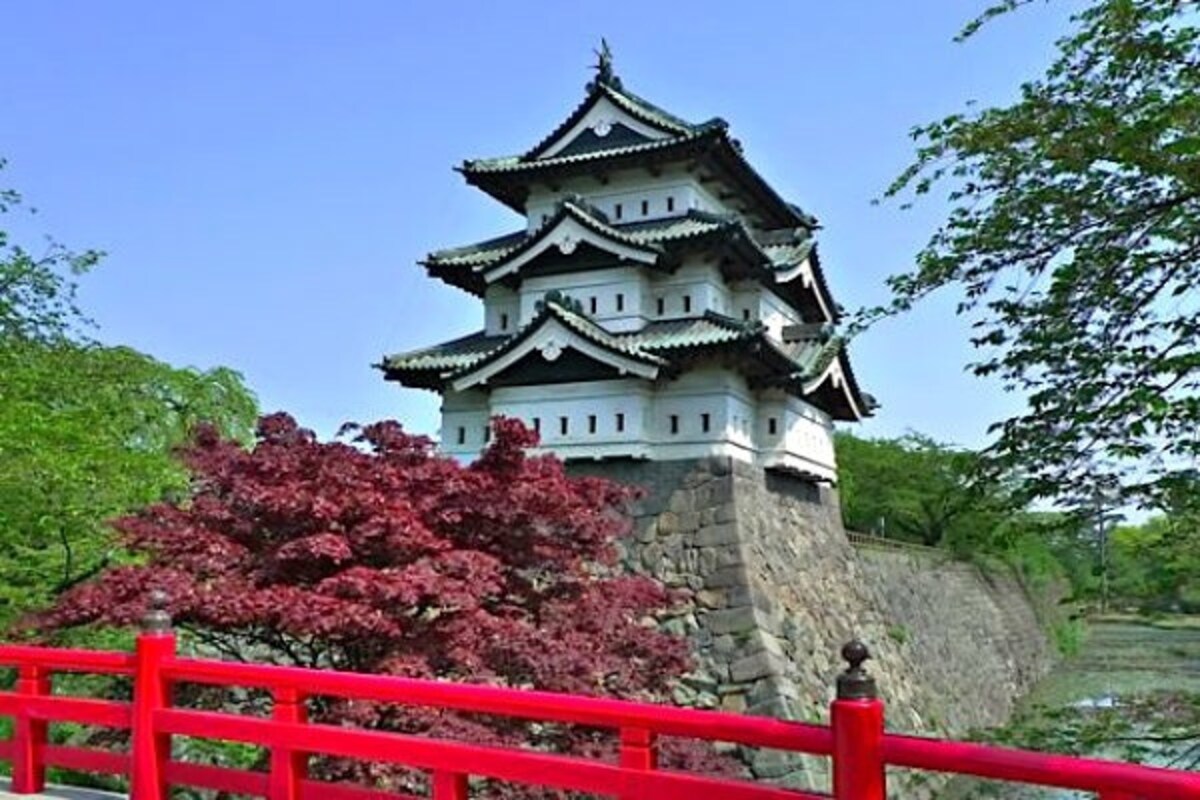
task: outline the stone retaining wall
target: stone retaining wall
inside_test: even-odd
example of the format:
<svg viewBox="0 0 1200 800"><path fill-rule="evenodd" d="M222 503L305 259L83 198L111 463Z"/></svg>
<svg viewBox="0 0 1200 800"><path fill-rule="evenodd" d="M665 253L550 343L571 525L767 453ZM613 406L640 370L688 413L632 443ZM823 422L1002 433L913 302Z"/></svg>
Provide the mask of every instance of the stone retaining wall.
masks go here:
<svg viewBox="0 0 1200 800"><path fill-rule="evenodd" d="M626 565L686 592L688 600L661 624L667 629L690 637L697 667L676 689L676 700L682 704L825 723L843 643L856 636L869 643L874 659L870 664L887 705L889 730L951 736L1006 721L1014 703L1052 663L1052 650L1018 581L1012 576L988 577L969 565L920 555L852 548L844 532L835 491L724 458L675 462L600 462L570 465L573 473L597 475L645 487L648 495L633 508L635 534L625 549ZM802 788L826 787L825 759L796 759L771 750L746 754L755 776Z"/></svg>

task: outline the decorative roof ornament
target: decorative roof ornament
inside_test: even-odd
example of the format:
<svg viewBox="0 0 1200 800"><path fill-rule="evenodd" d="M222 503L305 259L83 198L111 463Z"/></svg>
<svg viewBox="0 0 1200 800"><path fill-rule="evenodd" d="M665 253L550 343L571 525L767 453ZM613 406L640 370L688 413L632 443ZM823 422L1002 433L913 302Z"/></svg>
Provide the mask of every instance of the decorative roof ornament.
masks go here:
<svg viewBox="0 0 1200 800"><path fill-rule="evenodd" d="M599 50L593 50L597 57L597 62L595 66L596 76L594 80L588 84L586 88L588 92L593 92L601 86L606 86L618 90L623 89L621 79L613 72L613 56L606 39L602 37Z"/></svg>

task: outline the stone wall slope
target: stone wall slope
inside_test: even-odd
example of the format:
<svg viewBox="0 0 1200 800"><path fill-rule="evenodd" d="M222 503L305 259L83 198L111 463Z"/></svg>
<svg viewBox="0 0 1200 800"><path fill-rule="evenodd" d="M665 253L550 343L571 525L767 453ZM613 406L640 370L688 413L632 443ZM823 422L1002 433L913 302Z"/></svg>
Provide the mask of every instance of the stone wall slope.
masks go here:
<svg viewBox="0 0 1200 800"><path fill-rule="evenodd" d="M1020 582L1012 575L989 575L968 564L916 554L852 547L843 529L835 491L722 458L680 462L599 462L571 465L572 471L644 486L648 494L632 508L636 533L625 550L627 566L685 591L689 599L662 625L691 639L698 666L676 690L676 700L691 705L824 723L838 670L840 646L854 636L868 642L874 658L870 665L887 706L889 729L901 732L961 736L970 729L1004 723L1018 700L1053 663L1053 649ZM751 764L757 777L781 779L799 786L821 786L825 779L817 759L800 764L776 752L753 753Z"/></svg>

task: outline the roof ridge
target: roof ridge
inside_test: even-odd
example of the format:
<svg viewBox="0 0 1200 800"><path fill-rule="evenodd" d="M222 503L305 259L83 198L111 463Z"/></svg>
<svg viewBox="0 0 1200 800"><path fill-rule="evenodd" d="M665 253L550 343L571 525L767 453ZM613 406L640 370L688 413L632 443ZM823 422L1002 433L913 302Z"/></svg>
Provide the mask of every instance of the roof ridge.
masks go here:
<svg viewBox="0 0 1200 800"><path fill-rule="evenodd" d="M615 152L623 153L650 151L691 142L716 133L723 133L727 130L725 126L698 128L684 135L619 146L608 149L590 151L583 153L563 156L557 155L545 158L527 159L522 155L511 155L487 158L465 159L455 170L464 173L494 171L499 167L509 167L514 169L519 167L553 165L559 162L568 160L581 161L593 160Z"/></svg>

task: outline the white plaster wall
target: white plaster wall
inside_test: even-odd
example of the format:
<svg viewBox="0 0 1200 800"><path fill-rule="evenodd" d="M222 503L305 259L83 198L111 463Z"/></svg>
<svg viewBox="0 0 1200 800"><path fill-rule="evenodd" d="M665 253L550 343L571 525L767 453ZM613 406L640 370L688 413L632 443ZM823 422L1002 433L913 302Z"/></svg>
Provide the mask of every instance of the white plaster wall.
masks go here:
<svg viewBox="0 0 1200 800"><path fill-rule="evenodd" d="M492 414L519 418L529 426L538 428L543 446L564 457L599 457L617 455L649 455L646 445L653 401L653 391L649 382L633 379L558 384L538 387L501 387L493 391L491 399ZM561 425L564 417L567 421L567 432L563 434ZM623 415L623 426L618 425L617 414ZM589 426L594 416L595 431Z"/></svg>
<svg viewBox="0 0 1200 800"><path fill-rule="evenodd" d="M485 332L489 335L511 335L519 329L521 308L519 295L513 290L501 285L493 284L487 288L484 300Z"/></svg>
<svg viewBox="0 0 1200 800"><path fill-rule="evenodd" d="M715 454L730 455L746 461L754 461L753 426L755 400L744 379L736 373L713 366L693 370L660 387L655 397L652 433L656 458L670 459L698 457ZM704 431L704 414L709 417L709 431ZM673 430L672 417L676 418L677 428Z"/></svg>
<svg viewBox="0 0 1200 800"><path fill-rule="evenodd" d="M695 178L678 167L655 178L643 170L629 170L613 173L605 184L592 177L581 177L564 180L555 190L542 186L532 188L526 204L527 226L530 231L538 229L554 212L555 205L564 195L575 194L583 197L606 214L612 224L618 225L681 216L693 209L716 213L735 213ZM646 213L642 211L642 201L646 201ZM619 203L621 207L619 218L616 207ZM674 199L669 209L668 198Z"/></svg>
<svg viewBox="0 0 1200 800"><path fill-rule="evenodd" d="M759 289L758 294L758 317L764 324L770 336L782 342L782 331L785 326L799 324L802 320L798 312L773 293Z"/></svg>
<svg viewBox="0 0 1200 800"><path fill-rule="evenodd" d="M708 310L728 314L731 307L731 294L717 266L698 257L689 259L671 274L656 273L651 275L645 297L644 314L647 319L656 320L701 316ZM663 313L658 313L660 298L662 302ZM685 302L685 298L690 298L690 311Z"/></svg>
<svg viewBox="0 0 1200 800"><path fill-rule="evenodd" d="M758 429L759 445L764 465L797 470L817 474L832 480L836 479L836 463L833 439L834 431L832 421L827 414L804 401L777 390L770 390L762 394ZM770 432L772 418L776 421L775 435Z"/></svg>
<svg viewBox="0 0 1200 800"><path fill-rule="evenodd" d="M631 266L615 266L609 269L594 269L572 274L530 278L522 283L520 290L520 325L525 325L535 316L537 303L551 290L557 290L580 302L585 313L614 333L639 330L647 320L644 310L647 281L646 268ZM618 310L618 294L622 297L622 310ZM596 311L592 312L594 298Z"/></svg>
<svg viewBox="0 0 1200 800"><path fill-rule="evenodd" d="M729 284L730 300L730 316L739 321L755 321L760 319L761 309L760 299L761 288L757 283L749 281L736 281Z"/></svg>
<svg viewBox="0 0 1200 800"><path fill-rule="evenodd" d="M484 392L472 390L461 392L447 391L443 394L442 409L442 422L439 435L441 452L463 461L473 460L484 447L485 432L490 416L488 395ZM460 443L459 434L460 428L463 435Z"/></svg>
<svg viewBox="0 0 1200 800"><path fill-rule="evenodd" d="M449 392L443 404L442 451L461 460L475 459L486 444L484 431L492 415L512 416L539 430L544 450L569 459L625 456L666 460L725 455L772 468L792 469L836 480L832 422L827 415L809 404L774 389L755 394L738 374L715 366L697 369L658 387L638 378L529 387L499 387L488 394L481 391ZM623 415L623 429L618 431L617 414ZM776 419L775 434L770 433L770 419ZM567 418L566 434L561 429L561 419ZM704 430L704 415L708 415L708 431Z"/></svg>

